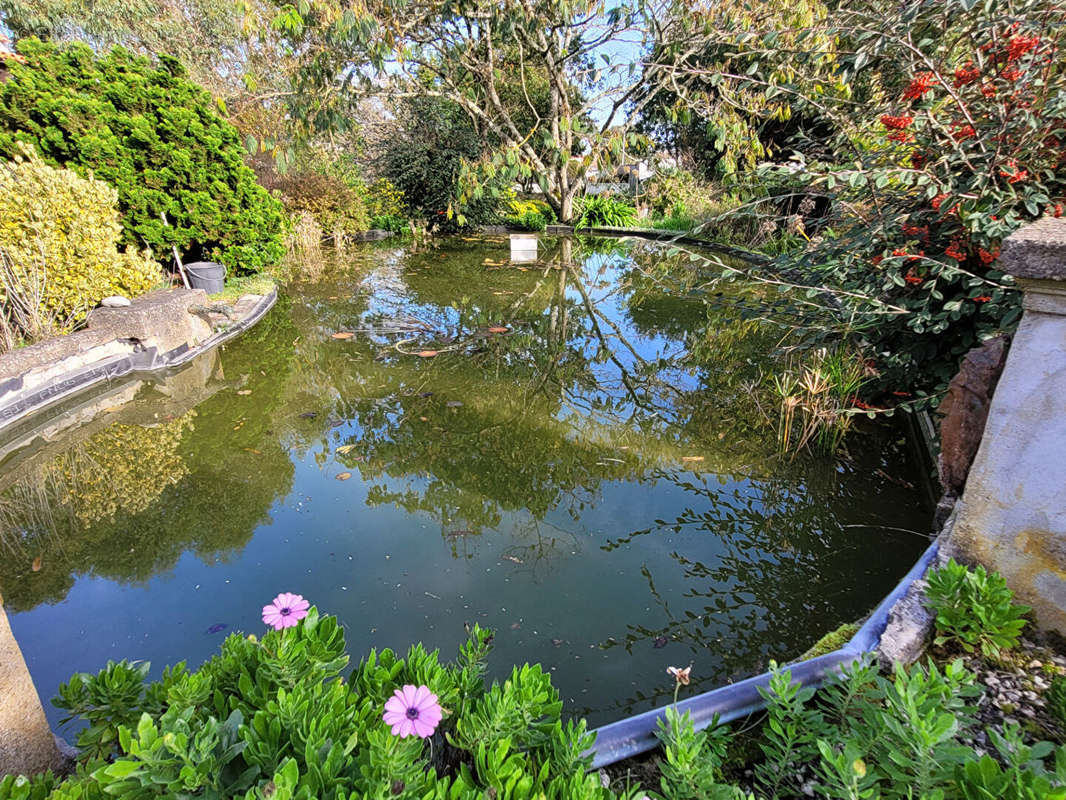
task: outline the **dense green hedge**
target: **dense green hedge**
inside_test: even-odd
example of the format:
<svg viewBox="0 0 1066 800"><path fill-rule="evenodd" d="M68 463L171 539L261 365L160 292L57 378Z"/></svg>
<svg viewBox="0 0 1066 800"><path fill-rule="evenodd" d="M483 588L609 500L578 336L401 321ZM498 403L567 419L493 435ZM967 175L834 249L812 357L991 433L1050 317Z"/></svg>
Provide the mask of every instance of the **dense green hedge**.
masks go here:
<svg viewBox="0 0 1066 800"><path fill-rule="evenodd" d="M90 173L116 187L124 220L123 242L140 247L150 245L157 259L166 260L174 243L186 260L215 259L240 272L255 272L282 256L282 206L257 183L253 172L243 162L243 150L237 130L217 113L217 105L208 93L191 82L177 60L160 56L158 64L118 47L99 58L84 43L60 47L31 38L19 41L18 50L27 63L8 62L9 76L0 86L0 157L13 157L19 139L35 145L48 162L73 168L84 175ZM170 227L165 226L160 215L165 212Z"/></svg>

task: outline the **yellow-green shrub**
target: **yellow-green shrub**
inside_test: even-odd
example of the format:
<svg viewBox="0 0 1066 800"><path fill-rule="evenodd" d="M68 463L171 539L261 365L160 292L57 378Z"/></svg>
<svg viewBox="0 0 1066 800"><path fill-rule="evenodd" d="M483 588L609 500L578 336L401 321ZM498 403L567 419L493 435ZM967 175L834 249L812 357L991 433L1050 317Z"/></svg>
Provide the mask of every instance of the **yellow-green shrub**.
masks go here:
<svg viewBox="0 0 1066 800"><path fill-rule="evenodd" d="M23 155L0 166L0 249L6 257L6 279L0 287L0 301L6 306L10 295L36 295L41 316L52 319L58 329L69 329L103 298L117 293L129 297L144 293L160 280L160 266L145 255L128 249L122 253L116 246L122 231L117 205L117 191L102 181L81 177L70 169L54 168L44 163L32 150L23 149Z"/></svg>
<svg viewBox="0 0 1066 800"><path fill-rule="evenodd" d="M367 187L365 200L368 212L371 218L383 217L406 218L407 214L407 204L403 191L396 187L388 178L380 177L374 181Z"/></svg>

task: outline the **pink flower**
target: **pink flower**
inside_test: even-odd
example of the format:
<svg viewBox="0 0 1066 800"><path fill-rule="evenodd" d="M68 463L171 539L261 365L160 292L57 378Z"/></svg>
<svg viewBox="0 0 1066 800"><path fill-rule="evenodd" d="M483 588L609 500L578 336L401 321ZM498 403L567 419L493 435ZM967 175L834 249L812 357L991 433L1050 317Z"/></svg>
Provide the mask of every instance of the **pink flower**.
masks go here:
<svg viewBox="0 0 1066 800"><path fill-rule="evenodd" d="M386 724L391 726L392 734L405 738L410 735L416 735L423 739L431 736L442 718L442 713L437 696L425 686L406 685L401 689L395 690L394 695L386 703L383 718Z"/></svg>
<svg viewBox="0 0 1066 800"><path fill-rule="evenodd" d="M300 620L307 616L307 611L310 604L300 595L288 593L281 593L274 599L270 605L264 606L262 616L263 622L277 630L295 626Z"/></svg>

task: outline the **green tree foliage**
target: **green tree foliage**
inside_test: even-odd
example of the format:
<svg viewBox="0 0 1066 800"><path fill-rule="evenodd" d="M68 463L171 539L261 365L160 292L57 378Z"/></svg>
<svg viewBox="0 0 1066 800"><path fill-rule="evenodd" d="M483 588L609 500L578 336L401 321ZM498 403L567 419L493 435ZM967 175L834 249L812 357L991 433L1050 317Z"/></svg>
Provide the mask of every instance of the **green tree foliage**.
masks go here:
<svg viewBox="0 0 1066 800"><path fill-rule="evenodd" d="M1066 34L1066 16L1061 4L1040 0L1021 2L878 2L845 5L790 32L786 40L776 24L728 25L705 34L704 46L744 52L744 70L719 61L704 67L700 78L718 91L727 86L733 99L746 92L772 96L772 105L788 104L791 114L821 121L807 135L790 141L796 154L789 164L767 164L748 174L752 186L780 197L777 211L803 232L802 206L826 208L827 214L809 214L808 245L792 249L776 261L776 274L793 291L814 291L804 326L818 345L843 334L862 344L873 378L869 390L935 394L946 385L963 353L984 339L1017 323L1021 309L1012 281L996 268L1000 241L1024 223L1045 215L1060 216L1066 203L1066 162L1062 142L1066 136L1066 74L1061 67Z"/></svg>
<svg viewBox="0 0 1066 800"><path fill-rule="evenodd" d="M243 150L236 129L219 116L210 95L188 80L182 67L174 59L162 58L158 66L119 47L98 59L86 45L76 44L64 48L27 38L17 46L27 63L9 63L10 75L0 86L0 154L11 157L19 140L35 145L47 161L92 174L116 187L123 216L125 243L140 247L147 244L158 258L165 258L175 245L186 260L215 259L240 272L254 272L277 261L282 253L282 207L256 182L254 173L243 163Z"/></svg>
<svg viewBox="0 0 1066 800"><path fill-rule="evenodd" d="M791 95L778 88L795 80L801 69L813 92L847 95L847 88L836 75L832 37L820 29L830 14L822 0L774 0L757 4L734 0L712 4L677 0L669 14L670 24L659 26L650 58L667 85L646 84L639 90L650 99L638 127L680 155L684 155L705 172L725 177L753 167L757 162L806 137L825 135L825 123L816 108L793 104ZM760 36L770 38L779 54L764 52ZM795 62L788 55L800 49L803 57ZM748 76L760 69L757 80Z"/></svg>
<svg viewBox="0 0 1066 800"><path fill-rule="evenodd" d="M651 98L635 99L635 87L645 75L629 57L613 54L604 44L628 36L638 47L645 33L645 16L637 3L584 0L580 2L465 2L452 6L408 1L367 3L362 14L335 0L326 0L299 8L284 4L272 24L303 40L334 43L332 50L304 70L310 84L352 86L355 63L380 66L391 56L395 64L385 89L417 96L443 98L459 106L477 128L480 139L490 145L493 157L471 165L463 174L463 198L479 199L489 184L502 175L508 180L536 180L560 220L571 221L575 201L591 168L604 165L621 154L627 133L623 110L639 111Z"/></svg>
<svg viewBox="0 0 1066 800"><path fill-rule="evenodd" d="M417 97L403 104L393 138L386 146L380 165L385 176L407 201L409 212L422 217L430 224L446 229L455 227L459 215L469 224L482 224L495 221L502 181L495 181L479 198L460 201L459 179L465 162L478 161L485 151L484 143L468 115L455 103L436 97Z"/></svg>

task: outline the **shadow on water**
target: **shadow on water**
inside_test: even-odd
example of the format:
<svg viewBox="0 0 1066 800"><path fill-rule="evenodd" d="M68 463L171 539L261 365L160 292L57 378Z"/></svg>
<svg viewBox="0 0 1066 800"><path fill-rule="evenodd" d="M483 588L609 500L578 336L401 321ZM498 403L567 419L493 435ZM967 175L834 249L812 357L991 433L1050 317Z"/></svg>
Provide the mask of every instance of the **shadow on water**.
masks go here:
<svg viewBox="0 0 1066 800"><path fill-rule="evenodd" d="M0 590L35 680L45 696L74 670L96 670L110 657L200 662L230 630L260 631L258 609L278 591L299 591L344 622L352 653L417 640L449 652L463 638L463 622L474 620L497 629L496 672L528 659L544 662L569 704L596 724L660 703L672 689L664 667L691 663L703 689L798 655L826 630L865 613L904 573L922 548L930 513L902 431L875 425L855 433L837 457L782 457L751 386L778 362L780 333L752 315L750 296L696 295L666 277L686 267L661 246L604 239L545 239L537 263L510 264L505 239L458 237L419 248L376 246L356 251L316 281L296 285L256 329L177 374L122 384L20 428L17 441L0 442Z"/></svg>

